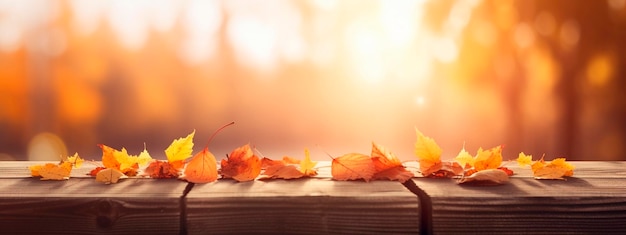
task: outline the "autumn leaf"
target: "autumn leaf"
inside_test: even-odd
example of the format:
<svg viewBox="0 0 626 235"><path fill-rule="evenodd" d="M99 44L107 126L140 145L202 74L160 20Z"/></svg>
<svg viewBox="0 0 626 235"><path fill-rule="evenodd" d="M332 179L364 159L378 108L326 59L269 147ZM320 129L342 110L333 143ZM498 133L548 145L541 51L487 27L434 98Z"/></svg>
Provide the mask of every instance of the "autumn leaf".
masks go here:
<svg viewBox="0 0 626 235"><path fill-rule="evenodd" d="M313 168L317 165L317 162L311 161L310 157L310 153L308 149L305 148L304 153L305 151L305 156L303 160L301 161L300 162L300 166L299 170L306 176L313 176L317 175L317 171Z"/></svg>
<svg viewBox="0 0 626 235"><path fill-rule="evenodd" d="M30 169L32 177L41 177L41 180L65 180L69 179L72 169L80 166L84 160L78 156L77 153L72 156L66 157L64 160L57 164L51 163L47 163L43 165L37 165L29 166L29 171Z"/></svg>
<svg viewBox="0 0 626 235"><path fill-rule="evenodd" d="M133 176L136 175L140 165L144 165L152 159L147 151L144 145L144 150L140 154L136 156L128 154L127 150L123 148L119 151L103 144L98 145L102 150L103 154L102 157L102 161L105 168L116 169L120 171L129 176Z"/></svg>
<svg viewBox="0 0 626 235"><path fill-rule="evenodd" d="M103 167L99 167L101 166L97 167L91 170L87 175L89 175L93 177L97 176L97 172L98 173L103 170L108 168Z"/></svg>
<svg viewBox="0 0 626 235"><path fill-rule="evenodd" d="M463 147L461 151L459 153L455 158L456 161L464 168L471 168L474 164L474 159L469 152L466 151L464 147Z"/></svg>
<svg viewBox="0 0 626 235"><path fill-rule="evenodd" d="M107 184L117 183L120 179L129 178L125 174L118 170L113 168L107 168L99 171L96 175L96 181L101 182Z"/></svg>
<svg viewBox="0 0 626 235"><path fill-rule="evenodd" d="M98 144L102 151L102 162L105 168L107 168L120 169L120 165L121 165L117 160L115 156L115 152L117 152L117 150L103 144Z"/></svg>
<svg viewBox="0 0 626 235"><path fill-rule="evenodd" d="M83 162L84 162L84 159L80 158L77 152L72 156L68 156L64 161L66 162L70 162L72 164L73 168L77 168L81 167Z"/></svg>
<svg viewBox="0 0 626 235"><path fill-rule="evenodd" d="M262 178L265 179L292 179L301 178L305 176L297 167L296 165L292 164L286 164L282 161L279 161L279 164L275 164L267 168L262 174Z"/></svg>
<svg viewBox="0 0 626 235"><path fill-rule="evenodd" d="M533 172L533 176L537 179L562 179L567 176L568 177L573 175L574 166L566 162L565 158L557 158L552 161L546 164L543 158L538 161L532 164L531 167Z"/></svg>
<svg viewBox="0 0 626 235"><path fill-rule="evenodd" d="M518 157L517 160L516 160L519 165L523 167L528 166L532 164L532 155L527 155L522 152L520 152Z"/></svg>
<svg viewBox="0 0 626 235"><path fill-rule="evenodd" d="M183 166L177 165L173 165L166 161L153 160L155 161L150 162L148 166L143 170L143 174L153 178L161 179L165 179L178 178L180 174L180 168ZM184 162L178 160L176 163L180 164Z"/></svg>
<svg viewBox="0 0 626 235"><path fill-rule="evenodd" d="M240 182L254 180L260 174L261 168L261 160L255 155L253 153L249 145L247 144L234 150L231 153L226 159L222 159L221 164L221 173L222 177L227 178L232 178Z"/></svg>
<svg viewBox="0 0 626 235"><path fill-rule="evenodd" d="M196 183L207 183L212 182L217 180L217 163L215 157L208 149L206 146L202 151L196 154L187 164L185 168L183 178L189 182Z"/></svg>
<svg viewBox="0 0 626 235"><path fill-rule="evenodd" d="M492 185L503 184L509 181L509 177L505 171L497 169L488 169L484 170L478 171L467 177L463 177L462 179L457 182L460 184L467 184L469 183L477 185Z"/></svg>
<svg viewBox="0 0 626 235"><path fill-rule="evenodd" d="M188 182L197 183L207 183L216 181L218 176L217 171L217 163L214 155L209 151L208 147L215 135L225 128L229 126L234 124L234 121L219 128L210 136L204 149L200 152L192 157L190 161L186 165L182 178L186 179Z"/></svg>
<svg viewBox="0 0 626 235"><path fill-rule="evenodd" d="M168 162L173 163L179 161L181 162L190 157L193 151L193 145L194 147L193 139L195 134L195 130L184 138L182 137L173 141L170 145L165 151Z"/></svg>
<svg viewBox="0 0 626 235"><path fill-rule="evenodd" d="M366 181L371 180L376 171L374 164L372 160L369 156L363 154L355 153L350 153L333 159L331 165L331 172L333 180L353 180L362 179Z"/></svg>
<svg viewBox="0 0 626 235"><path fill-rule="evenodd" d="M47 163L43 165L37 165L29 167L31 171L32 176L40 176L42 180L65 180L69 179L72 167L71 163L67 162L63 162L59 164Z"/></svg>
<svg viewBox="0 0 626 235"><path fill-rule="evenodd" d="M427 176L441 169L442 165L441 156L442 151L441 149L432 138L427 137L423 135L420 131L416 129L417 136L417 140L415 146L415 155L419 158L420 170L423 176Z"/></svg>
<svg viewBox="0 0 626 235"><path fill-rule="evenodd" d="M480 147L474 160L474 164L473 166L475 170L480 171L488 169L496 169L501 165L502 161L502 146L498 146L491 149L484 150Z"/></svg>
<svg viewBox="0 0 626 235"><path fill-rule="evenodd" d="M302 161L288 156L283 157L282 160L272 160L267 158L263 158L263 164L265 169L262 174L262 179L293 179L313 176L317 175L317 171L313 168L316 166L317 162L311 161L310 156L308 149L305 149L305 156Z"/></svg>
<svg viewBox="0 0 626 235"><path fill-rule="evenodd" d="M382 179L395 180L399 181L403 183L410 179L414 177L413 173L405 169L405 168L397 157L391 152L387 150L383 147L372 142L372 147L371 158L376 172L372 178L375 179Z"/></svg>

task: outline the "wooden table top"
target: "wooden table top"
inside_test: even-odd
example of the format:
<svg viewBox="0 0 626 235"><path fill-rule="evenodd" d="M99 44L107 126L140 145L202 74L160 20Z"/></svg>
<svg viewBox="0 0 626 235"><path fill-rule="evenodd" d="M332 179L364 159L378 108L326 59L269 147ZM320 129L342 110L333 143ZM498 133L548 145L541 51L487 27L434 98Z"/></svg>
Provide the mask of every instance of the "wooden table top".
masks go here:
<svg viewBox="0 0 626 235"><path fill-rule="evenodd" d="M457 185L455 179L437 179L417 177L404 184L393 181L333 181L330 176L330 162L319 162L319 175L313 178L290 180L273 179L239 183L235 181L223 179L207 184L191 184L181 180L138 178L125 179L116 184L105 185L86 175L96 165L87 163L72 172L72 178L65 181L42 181L31 177L27 167L42 162L6 161L0 163L0 225L5 234L31 233L62 234L126 234L256 234L393 234L522 233L620 234L626 231L626 162L571 162L576 167L574 176L565 180L534 180L530 169L522 169L511 163L506 165L516 173L507 184L495 186L473 186ZM417 163L407 163L407 168L416 172Z"/></svg>

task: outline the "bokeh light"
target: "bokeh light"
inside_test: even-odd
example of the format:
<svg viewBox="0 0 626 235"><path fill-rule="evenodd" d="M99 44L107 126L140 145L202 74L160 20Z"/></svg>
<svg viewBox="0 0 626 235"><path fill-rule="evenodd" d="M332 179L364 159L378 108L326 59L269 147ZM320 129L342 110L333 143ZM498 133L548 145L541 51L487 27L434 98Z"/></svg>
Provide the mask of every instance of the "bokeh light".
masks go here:
<svg viewBox="0 0 626 235"><path fill-rule="evenodd" d="M260 1L184 0L133 1L115 0L0 0L0 159L45 159L76 152L88 159L99 159L98 142L138 153L145 145L157 159L172 140L196 130L196 143L203 143L215 128L231 121L238 123L219 135L209 148L220 158L238 146L250 143L268 157L301 156L303 147L311 148L314 159L329 160L324 151L337 155L349 152L368 152L372 141L386 146L404 160L413 160L414 127L437 140L444 150L444 158L452 158L464 145L470 152L503 144L505 157L514 158L521 150L529 154L592 160L626 160L626 98L623 92L626 48L626 1L455 0L343 1L334 0Z"/></svg>

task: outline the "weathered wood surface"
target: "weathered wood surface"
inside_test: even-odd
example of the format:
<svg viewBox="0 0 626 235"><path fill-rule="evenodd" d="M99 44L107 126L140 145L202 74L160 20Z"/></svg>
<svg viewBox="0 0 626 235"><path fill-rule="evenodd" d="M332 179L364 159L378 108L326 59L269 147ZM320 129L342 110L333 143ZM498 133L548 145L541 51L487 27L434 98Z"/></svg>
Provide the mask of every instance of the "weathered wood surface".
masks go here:
<svg viewBox="0 0 626 235"><path fill-rule="evenodd" d="M431 201L433 230L434 234L454 234L472 232L495 234L517 234L521 233L540 234L626 234L626 162L572 162L576 167L574 177L563 180L534 180L529 169L521 169L514 164L510 166L516 173L508 184L496 186L471 186L455 185L454 179L438 179L414 178L414 182L429 195Z"/></svg>
<svg viewBox="0 0 626 235"><path fill-rule="evenodd" d="M385 181L366 182L362 181L343 182L330 180L329 162L321 162L320 175L316 178L292 180L260 180L239 183L225 178L210 184L196 184L191 188L186 181L136 178L126 179L112 185L104 185L85 175L95 166L86 164L81 168L72 171L72 178L66 181L42 181L31 177L27 166L43 162L0 162L0 228L3 233L88 234L110 233L119 234L177 234L181 232L192 234L318 234L322 233L367 234L391 233L398 234L419 233L419 199L397 182ZM192 190L184 199L180 199L186 187Z"/></svg>
<svg viewBox="0 0 626 235"><path fill-rule="evenodd" d="M347 233L353 234L406 233L429 232L439 234L477 233L590 234L626 234L626 162L571 162L576 168L574 177L564 180L534 180L529 169L520 169L513 163L506 165L516 172L508 184L497 186L471 186L457 185L455 179L414 178L413 182L424 192L425 200L420 201L413 193L397 182L383 181L334 181L330 179L329 162L321 162L320 175L310 179L286 180L259 180L241 183L222 179L215 183L190 185L184 181L132 178L113 185L104 185L85 175L93 167L88 164L72 172L72 178L67 181L42 181L30 177L27 167L38 162L0 162L0 227L3 234L37 233L54 234L97 234L101 233L166 234L177 234L182 231L191 234L287 233L292 234ZM406 163L412 171L416 169L416 163ZM185 188L190 189L187 196L181 200Z"/></svg>

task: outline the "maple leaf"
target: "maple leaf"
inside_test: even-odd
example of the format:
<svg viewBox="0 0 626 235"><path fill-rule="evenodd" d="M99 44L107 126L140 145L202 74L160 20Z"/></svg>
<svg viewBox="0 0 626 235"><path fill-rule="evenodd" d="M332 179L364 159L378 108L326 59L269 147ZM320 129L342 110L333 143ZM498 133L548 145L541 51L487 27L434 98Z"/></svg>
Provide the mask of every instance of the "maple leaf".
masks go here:
<svg viewBox="0 0 626 235"><path fill-rule="evenodd" d="M234 150L231 153L226 159L222 159L221 164L221 174L223 178L232 178L240 182L253 180L260 174L261 168L261 161L252 151L249 145L247 144Z"/></svg>
<svg viewBox="0 0 626 235"><path fill-rule="evenodd" d="M469 152L466 151L464 147L463 147L461 151L459 153L455 158L456 161L464 168L471 168L474 164L474 159Z"/></svg>
<svg viewBox="0 0 626 235"><path fill-rule="evenodd" d="M372 147L371 158L375 168L376 172L373 176L373 179L382 179L395 180L399 181L403 183L410 179L414 177L414 174L406 169L402 164L398 158L391 152L387 150L382 146L376 144L372 141Z"/></svg>
<svg viewBox="0 0 626 235"><path fill-rule="evenodd" d="M531 167L533 172L533 176L537 179L562 179L567 176L573 176L573 171L575 167L572 165L566 162L565 158L557 158L550 162L546 164L543 158L532 164Z"/></svg>
<svg viewBox="0 0 626 235"><path fill-rule="evenodd" d="M78 156L77 152L74 156L66 157L64 160L57 164L51 163L47 163L43 165L37 165L29 166L29 171L30 169L32 177L41 177L41 180L65 180L69 179L71 171L74 168L80 167L80 166L84 160Z"/></svg>
<svg viewBox="0 0 626 235"><path fill-rule="evenodd" d="M127 150L123 148L119 151L103 144L98 145L102 150L103 154L102 157L102 161L105 168L117 169L118 170L129 176L133 176L136 175L140 165L144 165L152 159L147 151L144 145L144 150L140 154L136 156L128 154Z"/></svg>
<svg viewBox="0 0 626 235"><path fill-rule="evenodd" d="M117 183L120 179L129 178L125 174L118 170L113 168L107 168L101 170L97 172L96 177L96 181L106 183L104 184L108 184Z"/></svg>
<svg viewBox="0 0 626 235"><path fill-rule="evenodd" d="M520 152L518 157L517 160L516 160L519 165L523 167L528 166L532 164L532 155L527 155L522 152Z"/></svg>
<svg viewBox="0 0 626 235"><path fill-rule="evenodd" d="M262 174L262 179L293 179L313 176L317 175L317 171L313 168L316 166L317 162L311 161L310 156L308 149L305 149L305 158L301 161L291 157L286 156L281 160L272 160L267 158L263 158L265 170Z"/></svg>
<svg viewBox="0 0 626 235"><path fill-rule="evenodd" d="M417 140L415 146L415 155L419 158L420 170L423 176L427 176L441 169L442 165L441 156L442 151L440 147L436 143L433 139L425 136L416 128Z"/></svg>
<svg viewBox="0 0 626 235"><path fill-rule="evenodd" d="M166 179L173 178L177 178L180 176L180 172L185 165L185 160L191 156L193 149L193 138L195 134L195 130L185 137L182 137L174 140L165 150L167 161L154 160L144 169L143 173L153 178L161 178Z"/></svg>
<svg viewBox="0 0 626 235"><path fill-rule="evenodd" d="M502 145L484 151L481 147L477 152L477 154L474 160L474 164L473 166L475 170L480 171L488 169L496 169L501 165L502 161Z"/></svg>
<svg viewBox="0 0 626 235"><path fill-rule="evenodd" d="M84 159L80 158L77 152L73 156L69 156L63 161L68 162L70 162L74 168L78 168L82 166L82 164L84 161Z"/></svg>
<svg viewBox="0 0 626 235"><path fill-rule="evenodd" d="M317 175L317 171L313 168L317 165L317 162L313 161L311 161L310 157L310 153L308 149L305 148L304 153L305 151L305 156L303 160L301 161L300 162L300 166L299 170L306 176L313 176Z"/></svg>
<svg viewBox="0 0 626 235"><path fill-rule="evenodd" d="M353 180L362 179L366 181L371 180L376 171L374 164L372 160L369 156L363 154L355 153L350 153L333 159L331 166L331 172L333 180Z"/></svg>

